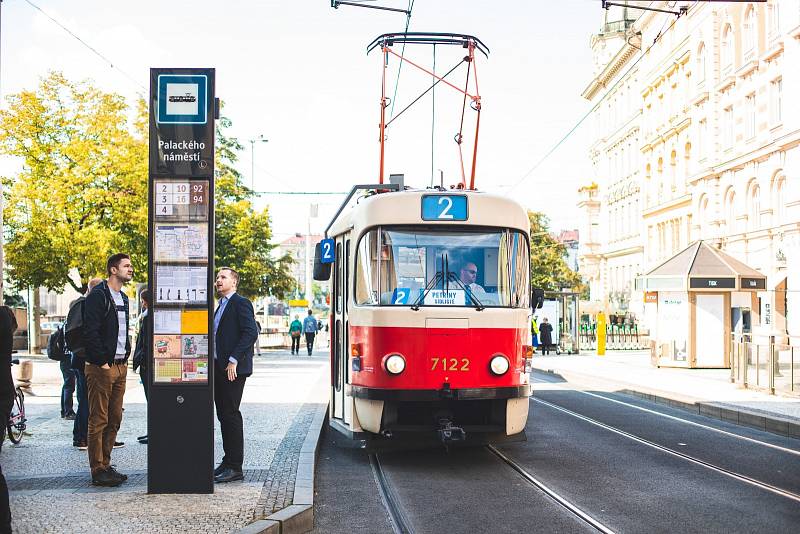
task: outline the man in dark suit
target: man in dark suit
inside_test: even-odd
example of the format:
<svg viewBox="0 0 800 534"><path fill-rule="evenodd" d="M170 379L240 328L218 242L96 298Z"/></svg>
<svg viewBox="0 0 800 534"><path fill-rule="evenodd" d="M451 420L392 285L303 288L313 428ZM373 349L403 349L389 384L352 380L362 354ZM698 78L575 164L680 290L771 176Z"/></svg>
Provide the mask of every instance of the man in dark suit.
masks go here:
<svg viewBox="0 0 800 534"><path fill-rule="evenodd" d="M242 466L244 449L243 422L240 406L246 378L252 374L253 362L253 350L258 334L253 305L249 300L236 293L239 281L239 274L231 268L223 267L218 272L215 285L219 298L218 306L214 316L214 328L215 346L214 399L223 441L224 456L221 463L214 471L215 482L219 483L243 480Z"/></svg>

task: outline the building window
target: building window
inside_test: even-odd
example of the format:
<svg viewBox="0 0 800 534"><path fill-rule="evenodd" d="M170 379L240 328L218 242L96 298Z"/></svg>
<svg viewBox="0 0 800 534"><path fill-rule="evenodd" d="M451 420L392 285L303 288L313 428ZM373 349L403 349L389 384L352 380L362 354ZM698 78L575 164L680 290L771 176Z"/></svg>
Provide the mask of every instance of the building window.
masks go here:
<svg viewBox="0 0 800 534"><path fill-rule="evenodd" d="M704 118L700 120L698 124L697 147L698 159L701 161L705 159L707 127L707 119Z"/></svg>
<svg viewBox="0 0 800 534"><path fill-rule="evenodd" d="M770 0L768 7L768 34L770 41L777 39L780 34L780 6L778 0Z"/></svg>
<svg viewBox="0 0 800 534"><path fill-rule="evenodd" d="M779 125L782 121L782 78L779 78L771 82L770 87L770 123L773 125Z"/></svg>
<svg viewBox="0 0 800 534"><path fill-rule="evenodd" d="M730 24L727 24L724 28L722 33L721 48L721 55L722 75L727 76L731 74L733 70L733 46L734 48L733 39L733 33Z"/></svg>
<svg viewBox="0 0 800 534"><path fill-rule="evenodd" d="M677 187L677 155L675 150L672 150L670 157L670 186L672 191L676 191Z"/></svg>
<svg viewBox="0 0 800 534"><path fill-rule="evenodd" d="M732 147L734 138L734 131L733 108L734 107L730 106L723 110L723 146L727 149Z"/></svg>
<svg viewBox="0 0 800 534"><path fill-rule="evenodd" d="M706 49L705 44L701 42L698 48L697 57L696 67L697 71L697 85L701 85L705 82L706 72Z"/></svg>
<svg viewBox="0 0 800 534"><path fill-rule="evenodd" d="M736 226L735 197L735 193L732 188L728 190L726 195L725 210L725 215L726 225L728 229L728 233L731 234L735 232Z"/></svg>
<svg viewBox="0 0 800 534"><path fill-rule="evenodd" d="M753 184L750 189L748 216L748 225L750 230L756 230L761 228L761 217L760 194L760 189L757 184Z"/></svg>
<svg viewBox="0 0 800 534"><path fill-rule="evenodd" d="M776 182L774 198L772 205L776 226L783 224L786 219L785 207L786 203L784 197L785 177L780 177Z"/></svg>
<svg viewBox="0 0 800 534"><path fill-rule="evenodd" d="M745 129L745 135L746 139L751 139L755 136L756 130L756 96L754 92L746 96L746 106Z"/></svg>
<svg viewBox="0 0 800 534"><path fill-rule="evenodd" d="M743 37L744 61L750 61L755 57L757 40L757 25L754 6L750 6L747 10L744 20L744 33Z"/></svg>

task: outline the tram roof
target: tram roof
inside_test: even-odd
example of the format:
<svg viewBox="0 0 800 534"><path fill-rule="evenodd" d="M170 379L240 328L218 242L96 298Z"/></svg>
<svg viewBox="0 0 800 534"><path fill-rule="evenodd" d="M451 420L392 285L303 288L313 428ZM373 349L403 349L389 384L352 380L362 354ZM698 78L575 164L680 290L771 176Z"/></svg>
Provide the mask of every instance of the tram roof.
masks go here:
<svg viewBox="0 0 800 534"><path fill-rule="evenodd" d="M527 233L530 225L526 210L519 204L510 198L493 194L475 191L423 189L381 193L360 198L357 204L341 213L332 224L328 234L333 237L354 228L358 235L362 229L380 225L401 225L424 224L434 226L472 226L497 227L518 229ZM438 221L422 220L421 204L423 195L458 195L467 197L468 207L468 217L466 221Z"/></svg>

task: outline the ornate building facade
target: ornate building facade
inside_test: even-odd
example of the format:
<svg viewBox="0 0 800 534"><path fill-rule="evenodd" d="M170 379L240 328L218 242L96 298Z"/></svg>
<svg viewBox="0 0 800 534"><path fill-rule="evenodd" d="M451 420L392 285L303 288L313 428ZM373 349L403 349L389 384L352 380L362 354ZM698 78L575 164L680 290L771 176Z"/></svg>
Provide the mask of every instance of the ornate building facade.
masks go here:
<svg viewBox="0 0 800 534"><path fill-rule="evenodd" d="M770 0L764 3L732 3L656 2L652 6L670 9L688 8L683 16L642 11L633 22L593 37L592 48L599 68L583 95L597 105L594 114L599 129L589 153L595 165L596 202L594 222L604 228L597 244L581 253L582 264L593 264L596 275L592 283L592 299L602 302L611 311L619 311L618 291L626 291L631 312L641 308L642 294L636 291L634 280L698 239L708 240L768 276L767 290L759 294L759 308L753 310L756 325L765 333L800 335L800 105L800 0ZM578 207L590 207L584 198ZM620 280L616 271L623 266Z"/></svg>

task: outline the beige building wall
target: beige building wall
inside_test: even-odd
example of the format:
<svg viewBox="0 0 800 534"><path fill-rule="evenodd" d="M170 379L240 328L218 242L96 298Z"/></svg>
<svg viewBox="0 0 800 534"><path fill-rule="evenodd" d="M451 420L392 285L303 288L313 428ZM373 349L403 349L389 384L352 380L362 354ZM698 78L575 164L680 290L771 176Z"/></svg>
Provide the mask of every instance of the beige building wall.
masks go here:
<svg viewBox="0 0 800 534"><path fill-rule="evenodd" d="M595 252L601 280L613 280L623 254L614 229L624 228L624 215L613 207L619 202L619 185L637 184L640 204L639 233L622 240L632 250L638 245L642 251L641 272L648 271L697 239L714 240L722 249L768 276L768 291L761 293L756 331L766 335L787 332L800 336L800 105L800 0L771 0L766 3L709 3L677 2L674 7L688 6L688 12L677 20L671 14L645 13L628 29L628 35L640 35L642 50L632 53L618 80L607 80L618 86L632 84L639 96L633 115L638 111L638 151L636 166L631 178L613 162L614 153L604 149L621 139L609 128L599 131L589 153L599 173L593 179L599 184L600 224L608 227ZM583 95L595 102L603 101L595 113L599 122L620 112L610 112L608 106L621 106L597 75ZM592 297L607 301L613 290L609 284L597 284L599 291ZM605 45L616 42L619 55L631 46L626 41L603 38ZM665 1L652 7L670 8ZM640 297L632 290L631 301ZM592 39L593 51L599 37ZM591 95L592 84L599 86Z"/></svg>

